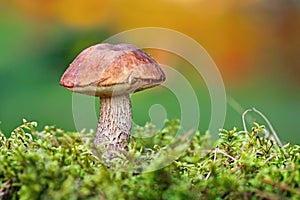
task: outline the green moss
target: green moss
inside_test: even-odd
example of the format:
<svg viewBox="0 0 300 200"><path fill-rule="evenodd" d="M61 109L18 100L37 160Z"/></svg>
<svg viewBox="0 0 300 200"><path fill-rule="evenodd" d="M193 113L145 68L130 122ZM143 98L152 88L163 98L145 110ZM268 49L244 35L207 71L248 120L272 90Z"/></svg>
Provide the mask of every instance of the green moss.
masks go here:
<svg viewBox="0 0 300 200"><path fill-rule="evenodd" d="M146 132L155 136L143 140L132 137L126 159L116 159L111 163L113 167L107 169L107 163L103 163L93 152L93 132L66 132L53 126L46 126L42 132L35 131L37 123L24 121L23 125L15 129L8 139L0 132L0 199L152 199L288 199L300 199L299 185L300 181L300 146L287 144L282 147L278 146L275 141L259 136L265 127L255 124L250 132L238 131L235 127L232 131L220 130L220 138L213 147L209 150L209 134L201 135L197 132L187 147L182 141L174 142L171 146L171 150L176 152L186 148L183 154L166 167L150 172L142 173L145 166L156 160L159 150L164 150L166 145L170 142L180 127L178 120L166 121L165 129L158 131L150 123L143 127L136 127L136 135ZM134 171L123 170L130 165ZM165 153L171 153L169 148ZM168 157L160 157L164 159Z"/></svg>

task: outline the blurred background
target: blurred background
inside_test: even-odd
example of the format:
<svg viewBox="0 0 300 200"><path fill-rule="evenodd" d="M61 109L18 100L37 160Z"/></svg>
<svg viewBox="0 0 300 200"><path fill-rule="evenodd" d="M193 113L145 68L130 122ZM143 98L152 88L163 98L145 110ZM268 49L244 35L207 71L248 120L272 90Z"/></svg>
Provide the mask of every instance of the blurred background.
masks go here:
<svg viewBox="0 0 300 200"><path fill-rule="evenodd" d="M224 127L230 129L235 126L242 130L241 114L245 109L255 107L265 114L283 141L300 144L300 27L300 1L294 0L265 0L261 1L253 0L240 1L236 0L219 1L215 0L160 0L154 1L86 0L0 0L0 130L8 135L16 127L22 123L22 119L37 121L39 125L38 129L42 129L44 125L54 125L70 131L75 130L72 111L72 93L59 86L60 77L68 66L81 50L89 46L101 42L107 38L122 31L135 28L151 26L170 28L192 37L205 48L217 65L224 80L228 98L226 121ZM182 73L190 81L197 95L201 112L201 122L199 128L203 134L207 128L210 118L210 98L204 82L197 76L193 76L193 67L183 59L169 53L149 49L148 52L159 62L166 63ZM149 120L148 111L152 104L158 103L164 105L169 119L180 118L180 109L175 97L164 88L160 87L149 92L142 92L132 95L134 121L142 125ZM252 118L262 124L266 124L258 115L253 114ZM96 100L95 106L99 105Z"/></svg>

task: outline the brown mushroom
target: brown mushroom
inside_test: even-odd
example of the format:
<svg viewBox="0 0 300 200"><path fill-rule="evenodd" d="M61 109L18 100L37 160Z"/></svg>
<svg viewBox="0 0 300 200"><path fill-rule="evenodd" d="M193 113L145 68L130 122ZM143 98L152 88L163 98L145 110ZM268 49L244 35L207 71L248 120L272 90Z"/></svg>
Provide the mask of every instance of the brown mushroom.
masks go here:
<svg viewBox="0 0 300 200"><path fill-rule="evenodd" d="M100 114L97 131L94 140L95 147L103 146L107 149L106 158L111 159L118 156L114 152L122 153L126 149L130 138L130 134L132 123L132 116L130 99L129 94L149 88L161 84L165 79L165 75L155 60L142 50L131 44L97 44L86 49L80 53L70 65L63 75L59 83L71 91L100 97Z"/></svg>

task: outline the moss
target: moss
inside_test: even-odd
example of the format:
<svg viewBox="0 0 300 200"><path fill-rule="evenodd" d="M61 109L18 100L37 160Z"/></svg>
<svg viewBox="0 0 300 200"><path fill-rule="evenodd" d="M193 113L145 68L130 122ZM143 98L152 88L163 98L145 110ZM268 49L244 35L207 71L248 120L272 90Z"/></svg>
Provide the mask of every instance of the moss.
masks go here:
<svg viewBox="0 0 300 200"><path fill-rule="evenodd" d="M173 143L172 150L176 152L176 149L186 149L182 155L167 166L154 171L142 173L145 166L155 160L159 151L165 148L180 127L178 120L166 121L164 130L156 130L150 123L143 127L137 127L135 131L138 135L144 132L155 136L144 140L132 138L126 160L120 159L111 162L113 167L107 169L107 164L103 162L96 156L92 146L93 132L67 132L54 126L47 126L40 132L35 130L37 123L24 120L23 124L14 130L8 139L0 132L0 199L288 199L300 199L300 193L299 185L300 179L300 146L288 144L281 147L273 140L262 137L260 133L265 130L263 126L255 124L250 132L238 131L236 127L232 131L220 130L220 137L212 149L208 149L209 134L202 135L196 132L189 145L185 146L181 141ZM132 171L124 170L125 163L139 166Z"/></svg>

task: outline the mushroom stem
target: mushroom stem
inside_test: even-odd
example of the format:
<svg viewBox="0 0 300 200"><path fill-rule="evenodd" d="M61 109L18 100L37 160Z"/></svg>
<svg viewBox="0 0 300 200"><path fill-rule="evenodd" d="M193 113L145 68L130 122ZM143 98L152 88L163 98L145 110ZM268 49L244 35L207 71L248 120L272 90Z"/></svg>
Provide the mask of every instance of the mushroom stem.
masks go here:
<svg viewBox="0 0 300 200"><path fill-rule="evenodd" d="M116 152L120 153L124 152L124 149L128 149L127 144L129 142L132 119L131 105L130 100L129 94L125 94L121 95L108 97L100 97L100 114L97 131L94 140L95 147L99 147L102 143L104 148L108 151L102 155L110 160L116 157L118 157Z"/></svg>

